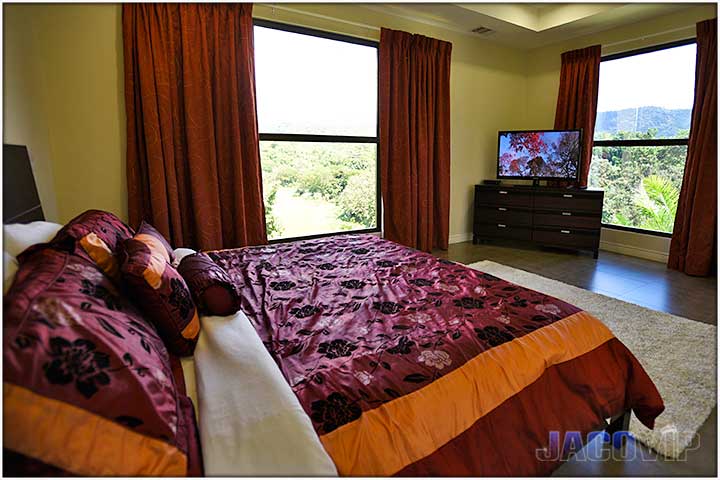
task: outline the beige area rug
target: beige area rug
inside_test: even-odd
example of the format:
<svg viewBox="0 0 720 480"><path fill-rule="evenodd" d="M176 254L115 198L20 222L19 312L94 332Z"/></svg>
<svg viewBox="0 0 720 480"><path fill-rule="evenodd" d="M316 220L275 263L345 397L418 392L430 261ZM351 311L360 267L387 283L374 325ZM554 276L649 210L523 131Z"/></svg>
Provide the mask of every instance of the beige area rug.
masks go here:
<svg viewBox="0 0 720 480"><path fill-rule="evenodd" d="M656 385L664 401L666 409L657 419L655 429L651 431L645 427L633 416L629 430L637 439L666 457L678 458L684 449L689 446L698 430L710 414L716 403L716 343L717 327L653 310L490 261L481 261L468 266L519 285L548 294L574 305L592 314L605 323L619 340L623 342L641 363Z"/></svg>

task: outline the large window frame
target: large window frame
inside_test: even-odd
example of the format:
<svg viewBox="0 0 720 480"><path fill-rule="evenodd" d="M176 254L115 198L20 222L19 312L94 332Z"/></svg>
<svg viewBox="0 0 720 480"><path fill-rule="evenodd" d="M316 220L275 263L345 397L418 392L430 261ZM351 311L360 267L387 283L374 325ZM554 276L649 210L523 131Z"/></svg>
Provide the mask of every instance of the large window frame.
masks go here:
<svg viewBox="0 0 720 480"><path fill-rule="evenodd" d="M689 138L680 138L676 139L647 139L625 140L593 140L592 147L637 147L660 146L687 146L689 142ZM615 60L654 52L663 50L697 43L696 37L680 40L608 55L601 57L601 62ZM672 233L637 228L620 225L602 223L602 227L605 228L662 237L671 238Z"/></svg>
<svg viewBox="0 0 720 480"><path fill-rule="evenodd" d="M372 228L325 233L303 236L282 238L269 240L270 244L305 240L340 235L366 233L380 233L382 222L379 145L379 94L378 103L375 136L320 135L314 134L259 133L259 141L277 141L319 143L343 143L376 144L376 225ZM378 61L379 59L379 42L371 40L295 25L268 20L258 19L253 19L253 26L263 27L354 44L372 47L378 51Z"/></svg>

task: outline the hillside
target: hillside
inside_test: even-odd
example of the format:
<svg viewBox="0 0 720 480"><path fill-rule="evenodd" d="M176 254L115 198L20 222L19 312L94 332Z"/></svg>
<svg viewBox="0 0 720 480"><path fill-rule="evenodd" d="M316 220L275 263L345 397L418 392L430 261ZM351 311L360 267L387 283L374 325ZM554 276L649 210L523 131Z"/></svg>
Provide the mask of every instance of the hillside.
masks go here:
<svg viewBox="0 0 720 480"><path fill-rule="evenodd" d="M667 109L660 107L640 107L613 111L598 112L595 126L596 139L599 133L611 135L619 131L646 133L649 129L657 128L657 138L675 138L680 130L690 130L691 109Z"/></svg>

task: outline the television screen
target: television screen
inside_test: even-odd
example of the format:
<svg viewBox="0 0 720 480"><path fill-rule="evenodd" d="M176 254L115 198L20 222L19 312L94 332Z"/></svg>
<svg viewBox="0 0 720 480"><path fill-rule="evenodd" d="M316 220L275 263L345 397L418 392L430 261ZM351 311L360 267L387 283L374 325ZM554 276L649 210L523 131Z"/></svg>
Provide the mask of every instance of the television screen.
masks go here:
<svg viewBox="0 0 720 480"><path fill-rule="evenodd" d="M579 161L581 149L581 130L570 130L564 131L554 130L552 131L513 131L499 132L498 149L498 178L537 178L560 179L577 179Z"/></svg>

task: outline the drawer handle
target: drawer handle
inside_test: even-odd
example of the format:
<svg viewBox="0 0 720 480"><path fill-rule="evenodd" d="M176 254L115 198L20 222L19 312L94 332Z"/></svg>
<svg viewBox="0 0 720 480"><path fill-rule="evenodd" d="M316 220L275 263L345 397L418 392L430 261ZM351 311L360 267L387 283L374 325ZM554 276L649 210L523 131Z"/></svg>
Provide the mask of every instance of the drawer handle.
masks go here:
<svg viewBox="0 0 720 480"><path fill-rule="evenodd" d="M566 198L573 198L573 195L571 194L563 194L563 197Z"/></svg>
<svg viewBox="0 0 720 480"><path fill-rule="evenodd" d="M506 228L506 225L504 224L498 224L497 226L500 228Z"/></svg>
<svg viewBox="0 0 720 480"><path fill-rule="evenodd" d="M570 212L562 212L562 215L565 216L572 216L572 213Z"/></svg>
<svg viewBox="0 0 720 480"><path fill-rule="evenodd" d="M569 234L572 233L568 230L560 230L561 233L565 234Z"/></svg>
<svg viewBox="0 0 720 480"><path fill-rule="evenodd" d="M499 194L506 194L509 192L501 190L500 189Z"/></svg>
<svg viewBox="0 0 720 480"><path fill-rule="evenodd" d="M507 208L502 207L498 207L498 210L501 211L507 211Z"/></svg>

